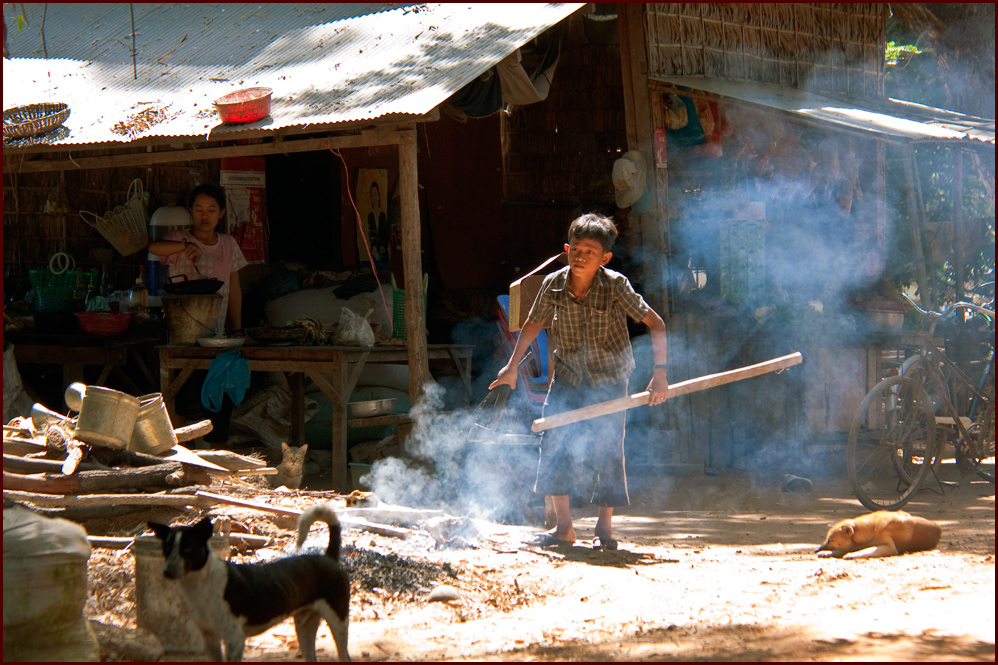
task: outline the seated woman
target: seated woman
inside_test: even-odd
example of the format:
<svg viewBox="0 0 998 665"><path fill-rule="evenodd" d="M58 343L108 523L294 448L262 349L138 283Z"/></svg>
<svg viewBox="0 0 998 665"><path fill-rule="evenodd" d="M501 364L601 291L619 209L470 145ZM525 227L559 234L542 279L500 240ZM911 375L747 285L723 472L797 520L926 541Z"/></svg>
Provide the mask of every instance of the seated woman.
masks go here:
<svg viewBox="0 0 998 665"><path fill-rule="evenodd" d="M246 266L247 262L237 242L230 234L217 232L218 224L225 218L226 202L224 190L219 186L206 184L196 187L191 193L189 203L193 224L192 228L171 231L162 239L151 243L148 251L160 257L160 262L169 266L169 276L185 275L189 281L203 277L216 278L224 283L217 293L223 297L215 327L215 336L224 336L226 320L232 336L242 336L242 294L238 270ZM225 396L220 412L212 416L213 430L203 438L210 443L223 443L227 441L232 408L232 402ZM200 372L200 380L186 384L198 386L198 395L206 373Z"/></svg>

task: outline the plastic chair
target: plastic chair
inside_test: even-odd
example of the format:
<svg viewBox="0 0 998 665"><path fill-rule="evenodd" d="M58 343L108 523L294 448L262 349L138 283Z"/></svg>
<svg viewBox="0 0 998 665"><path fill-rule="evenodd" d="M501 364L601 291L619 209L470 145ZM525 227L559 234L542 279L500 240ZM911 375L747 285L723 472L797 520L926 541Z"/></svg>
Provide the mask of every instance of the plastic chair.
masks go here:
<svg viewBox="0 0 998 665"><path fill-rule="evenodd" d="M548 341L546 331L542 330L530 347L533 357L530 361L521 364L519 369L518 388L522 386L529 400L534 403L542 404L546 398L549 385ZM520 333L509 330L509 296L504 294L497 296L498 308L498 326L508 344L508 352L511 353Z"/></svg>

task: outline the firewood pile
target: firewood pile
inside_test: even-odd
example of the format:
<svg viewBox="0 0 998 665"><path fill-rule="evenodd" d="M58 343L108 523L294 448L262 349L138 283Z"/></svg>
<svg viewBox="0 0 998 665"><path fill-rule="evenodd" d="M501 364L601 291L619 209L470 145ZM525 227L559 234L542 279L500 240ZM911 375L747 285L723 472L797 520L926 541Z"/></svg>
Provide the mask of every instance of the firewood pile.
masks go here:
<svg viewBox="0 0 998 665"><path fill-rule="evenodd" d="M116 517L151 508L170 508L181 511L211 505L211 501L199 496L197 492L211 486L214 477L233 477L277 473L261 460L225 451L192 451L179 444L160 456L147 454L82 442L74 437L74 420L69 418L49 420L36 425L32 418L15 418L3 427L3 491L5 506L15 502L43 514L49 514L79 522ZM190 441L211 431L211 422L206 420L174 431L179 443Z"/></svg>
<svg viewBox="0 0 998 665"><path fill-rule="evenodd" d="M103 661L159 660L164 650L148 627L138 623L133 542L148 534L147 522L190 523L209 516L219 534L228 538L231 561L253 562L294 555L297 519L311 504L333 502L345 531L341 558L351 577L356 620L377 620L405 607L437 601L459 604L470 617L508 611L533 599L528 593L509 591L504 581L481 575L478 568L443 562L448 550L513 552L520 537L507 528L433 510L386 504L370 492L355 491L346 496L334 491L271 488L265 478L277 472L259 457L222 450L192 450L180 445L158 456L77 440L74 419L51 413L52 418L15 418L4 426L4 508L19 505L39 514L67 519L84 525L92 550L87 566L88 592L84 615L97 639ZM173 431L182 445L211 431L210 420ZM305 546L325 550L328 532L312 533Z"/></svg>

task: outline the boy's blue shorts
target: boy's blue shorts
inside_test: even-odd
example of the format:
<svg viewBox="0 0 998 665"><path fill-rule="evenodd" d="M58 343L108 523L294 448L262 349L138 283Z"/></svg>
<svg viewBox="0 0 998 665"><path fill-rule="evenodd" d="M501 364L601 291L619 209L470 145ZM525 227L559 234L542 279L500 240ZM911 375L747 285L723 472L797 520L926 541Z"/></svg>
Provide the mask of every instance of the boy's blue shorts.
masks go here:
<svg viewBox="0 0 998 665"><path fill-rule="evenodd" d="M624 459L624 443L626 410L544 431L541 439L540 454L534 491L545 496L572 495L583 491L590 496L590 501L601 506L629 506ZM554 380L551 384L542 412L544 417L628 395L628 381L595 388L585 386L577 388L566 382Z"/></svg>

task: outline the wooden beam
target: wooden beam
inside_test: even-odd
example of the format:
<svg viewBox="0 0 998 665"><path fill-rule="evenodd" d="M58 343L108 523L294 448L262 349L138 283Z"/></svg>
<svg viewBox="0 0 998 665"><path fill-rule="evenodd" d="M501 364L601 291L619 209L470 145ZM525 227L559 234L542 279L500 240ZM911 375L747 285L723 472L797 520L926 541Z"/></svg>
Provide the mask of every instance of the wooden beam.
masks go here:
<svg viewBox="0 0 998 665"><path fill-rule="evenodd" d="M24 162L21 155L9 155L5 157L5 170L20 173L30 173L60 171L73 171L102 168L141 167L154 164L215 159L226 157L270 155L362 147L376 145L391 145L401 143L403 139L401 133L392 128L387 130L366 132L354 135L284 141L279 140L249 145L235 145L101 156L60 159L56 160L36 159Z"/></svg>
<svg viewBox="0 0 998 665"><path fill-rule="evenodd" d="M414 406L422 393L424 385L430 381L423 297L423 272L421 252L421 229L418 193L418 150L416 129L414 125L403 132L404 139L399 148L399 178L401 197L401 227L405 301L405 321L409 374L409 393L411 402Z"/></svg>

